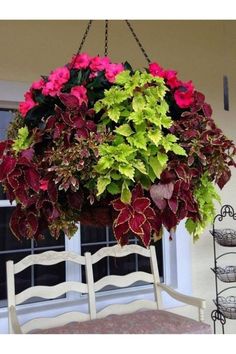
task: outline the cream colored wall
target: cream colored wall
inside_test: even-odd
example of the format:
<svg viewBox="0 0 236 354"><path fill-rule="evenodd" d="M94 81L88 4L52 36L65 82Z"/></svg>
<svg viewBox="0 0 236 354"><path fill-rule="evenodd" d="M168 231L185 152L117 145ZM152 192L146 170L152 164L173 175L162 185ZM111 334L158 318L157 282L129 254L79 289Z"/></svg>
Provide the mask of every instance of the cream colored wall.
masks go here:
<svg viewBox="0 0 236 354"><path fill-rule="evenodd" d="M177 70L182 80L192 80L198 90L202 91L213 108L215 121L228 137L236 141L236 21L145 21L131 22L143 45L152 60L156 60L165 67ZM0 62L0 80L26 81L30 82L37 79L41 74L47 74L50 70L67 62L78 47L87 21L0 21L0 45L1 49ZM207 230L199 241L193 245L192 250L193 289L194 295L206 298L208 305L206 313L206 321L211 323L210 314L213 308L212 299L214 295L214 278L210 268L213 264L212 240ZM136 68L145 66L146 62L123 21L110 21L109 28L109 54L113 61L128 61ZM104 21L95 21L84 49L92 55L103 54L104 40ZM220 194L222 198L222 203L232 204L236 211L236 170L233 175L231 180ZM224 74L228 75L230 92L230 112L223 111L223 98L222 79ZM227 320L226 333L236 333L236 321ZM194 316L193 312L187 307L184 311Z"/></svg>

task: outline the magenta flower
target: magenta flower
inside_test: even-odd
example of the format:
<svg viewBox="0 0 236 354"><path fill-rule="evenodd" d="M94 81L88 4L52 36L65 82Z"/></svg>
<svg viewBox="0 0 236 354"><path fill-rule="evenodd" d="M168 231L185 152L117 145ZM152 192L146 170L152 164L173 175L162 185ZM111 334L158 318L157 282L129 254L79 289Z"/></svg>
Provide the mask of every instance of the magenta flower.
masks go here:
<svg viewBox="0 0 236 354"><path fill-rule="evenodd" d="M25 117L29 110L39 104L35 102L32 95L32 92L28 91L24 94L25 100L24 102L20 102L19 106L19 110L23 118L24 117Z"/></svg>
<svg viewBox="0 0 236 354"><path fill-rule="evenodd" d="M181 83L180 87L174 92L174 97L177 104L180 108L188 108L193 103L194 99L194 87L191 81L190 81L186 83Z"/></svg>
<svg viewBox="0 0 236 354"><path fill-rule="evenodd" d="M79 102L79 105L82 105L83 102L87 104L88 100L87 94L87 90L84 86L80 85L82 86L74 86L71 90L71 94L77 98Z"/></svg>
<svg viewBox="0 0 236 354"><path fill-rule="evenodd" d="M43 88L45 84L45 81L43 79L39 79L41 80L35 81L33 82L31 86L31 89L39 90Z"/></svg>
<svg viewBox="0 0 236 354"><path fill-rule="evenodd" d="M154 62L150 64L149 65L149 72L154 76L164 77L165 73L165 72L161 66L155 62Z"/></svg>
<svg viewBox="0 0 236 354"><path fill-rule="evenodd" d="M123 64L109 64L106 69L105 74L105 76L109 82L113 83L115 81L116 75L117 75L124 70L124 68Z"/></svg>
<svg viewBox="0 0 236 354"><path fill-rule="evenodd" d="M182 81L178 80L177 76L177 72L173 70L168 70L164 72L164 77L167 85L172 89L176 88L180 86L181 82Z"/></svg>
<svg viewBox="0 0 236 354"><path fill-rule="evenodd" d="M104 70L108 67L110 63L110 59L107 57L101 57L97 56L97 57L92 58L90 62L90 69L94 71L100 71Z"/></svg>
<svg viewBox="0 0 236 354"><path fill-rule="evenodd" d="M55 96L59 94L63 85L64 84L69 80L70 76L70 72L68 68L64 66L65 67L60 67L56 69L49 75L48 80L48 81L43 88L42 93L45 95Z"/></svg>
<svg viewBox="0 0 236 354"><path fill-rule="evenodd" d="M87 53L81 53L83 54L78 54L74 56L73 57L71 62L72 66L72 68L79 69L85 69L89 66L90 60L91 59L88 55Z"/></svg>

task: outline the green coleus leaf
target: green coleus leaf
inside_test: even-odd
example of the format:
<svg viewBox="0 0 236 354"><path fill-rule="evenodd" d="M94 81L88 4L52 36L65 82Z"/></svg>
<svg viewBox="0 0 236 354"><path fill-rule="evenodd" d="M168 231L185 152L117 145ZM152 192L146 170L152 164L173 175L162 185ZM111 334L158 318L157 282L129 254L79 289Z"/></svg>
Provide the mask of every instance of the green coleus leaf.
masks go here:
<svg viewBox="0 0 236 354"><path fill-rule="evenodd" d="M132 79L130 75L130 71L129 70L125 70L123 71L116 76L115 83L119 85L124 85L130 81Z"/></svg>
<svg viewBox="0 0 236 354"><path fill-rule="evenodd" d="M108 185L110 184L111 180L110 176L102 176L98 178L97 185L97 189L98 191L97 196L101 195L105 190Z"/></svg>
<svg viewBox="0 0 236 354"><path fill-rule="evenodd" d="M95 170L100 173L111 167L112 167L113 163L114 163L114 159L108 156L102 156L99 160L96 166L95 165Z"/></svg>
<svg viewBox="0 0 236 354"><path fill-rule="evenodd" d="M121 200L124 204L125 203L129 204L131 201L131 197L132 195L129 189L128 185L126 181L124 181L122 185L121 194Z"/></svg>
<svg viewBox="0 0 236 354"><path fill-rule="evenodd" d="M144 119L143 113L140 111L136 112L131 112L129 116L128 115L128 120L133 122L134 124L139 125L143 123Z"/></svg>
<svg viewBox="0 0 236 354"><path fill-rule="evenodd" d="M151 157L150 156L149 163L152 168L153 172L154 172L156 177L159 178L160 178L160 174L162 173L163 169L163 167L158 159L158 157Z"/></svg>
<svg viewBox="0 0 236 354"><path fill-rule="evenodd" d="M134 134L130 137L127 138L128 142L133 146L139 149L147 150L147 140L146 133L141 131L140 131L135 134Z"/></svg>
<svg viewBox="0 0 236 354"><path fill-rule="evenodd" d="M133 109L135 112L142 111L144 108L146 104L145 99L141 93L137 94L136 94L133 99L132 104Z"/></svg>
<svg viewBox="0 0 236 354"><path fill-rule="evenodd" d="M14 141L12 146L13 150L17 152L17 153L30 147L32 140L29 136L29 132L27 126L23 127L18 130L18 136Z"/></svg>
<svg viewBox="0 0 236 354"><path fill-rule="evenodd" d="M160 141L162 137L162 132L158 129L154 129L156 130L148 131L148 136L151 141L157 146L158 146Z"/></svg>
<svg viewBox="0 0 236 354"><path fill-rule="evenodd" d="M127 177L132 180L134 179L134 177L135 169L130 165L119 165L118 169L121 174Z"/></svg>
<svg viewBox="0 0 236 354"><path fill-rule="evenodd" d="M159 152L157 156L159 162L162 167L165 167L168 160L168 158L167 154L163 153L161 153Z"/></svg>
<svg viewBox="0 0 236 354"><path fill-rule="evenodd" d="M113 182L112 182L107 186L107 190L110 194L115 195L120 193L121 192L121 188L120 187L117 183Z"/></svg>
<svg viewBox="0 0 236 354"><path fill-rule="evenodd" d="M187 156L187 154L183 147L182 147L178 144L172 144L171 149L174 153L178 155Z"/></svg>
<svg viewBox="0 0 236 354"><path fill-rule="evenodd" d="M121 178L121 174L120 174L116 172L111 172L111 178L116 181L120 180Z"/></svg>
<svg viewBox="0 0 236 354"><path fill-rule="evenodd" d="M146 168L144 164L141 160L136 160L134 164L134 167L141 172L141 173L146 175L147 173Z"/></svg>
<svg viewBox="0 0 236 354"><path fill-rule="evenodd" d="M107 113L110 119L115 122L117 123L120 117L120 110L118 106L115 106L107 110Z"/></svg>
<svg viewBox="0 0 236 354"><path fill-rule="evenodd" d="M115 129L115 132L123 136L127 137L133 134L134 133L129 124L125 123L127 124L124 124Z"/></svg>

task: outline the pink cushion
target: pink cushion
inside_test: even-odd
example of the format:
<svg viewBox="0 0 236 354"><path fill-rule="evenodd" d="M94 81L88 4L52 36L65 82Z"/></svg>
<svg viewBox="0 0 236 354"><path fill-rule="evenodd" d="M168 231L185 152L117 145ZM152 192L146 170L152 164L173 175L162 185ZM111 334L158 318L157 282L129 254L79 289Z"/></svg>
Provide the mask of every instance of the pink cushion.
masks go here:
<svg viewBox="0 0 236 354"><path fill-rule="evenodd" d="M166 311L160 310L149 310L147 311L141 311L129 314L119 315L110 315L105 318L82 322L72 322L64 326L49 329L33 331L32 334L208 334L212 333L210 325Z"/></svg>

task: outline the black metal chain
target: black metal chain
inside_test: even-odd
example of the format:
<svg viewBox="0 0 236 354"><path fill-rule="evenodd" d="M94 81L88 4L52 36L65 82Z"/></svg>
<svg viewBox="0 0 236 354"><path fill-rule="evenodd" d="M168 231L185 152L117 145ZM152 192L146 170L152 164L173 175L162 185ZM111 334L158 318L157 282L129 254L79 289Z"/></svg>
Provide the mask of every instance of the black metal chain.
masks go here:
<svg viewBox="0 0 236 354"><path fill-rule="evenodd" d="M104 56L107 57L108 55L108 20L105 20L105 35L104 50Z"/></svg>
<svg viewBox="0 0 236 354"><path fill-rule="evenodd" d="M148 65L151 61L147 54L138 38L131 25L129 21L127 20L125 20L125 21L131 32L138 45L142 52L144 56L148 63Z"/></svg>
<svg viewBox="0 0 236 354"><path fill-rule="evenodd" d="M77 53L78 54L81 52L82 48L87 37L89 31L92 24L93 20L89 20L88 23L88 24L85 31L81 42L78 50Z"/></svg>

